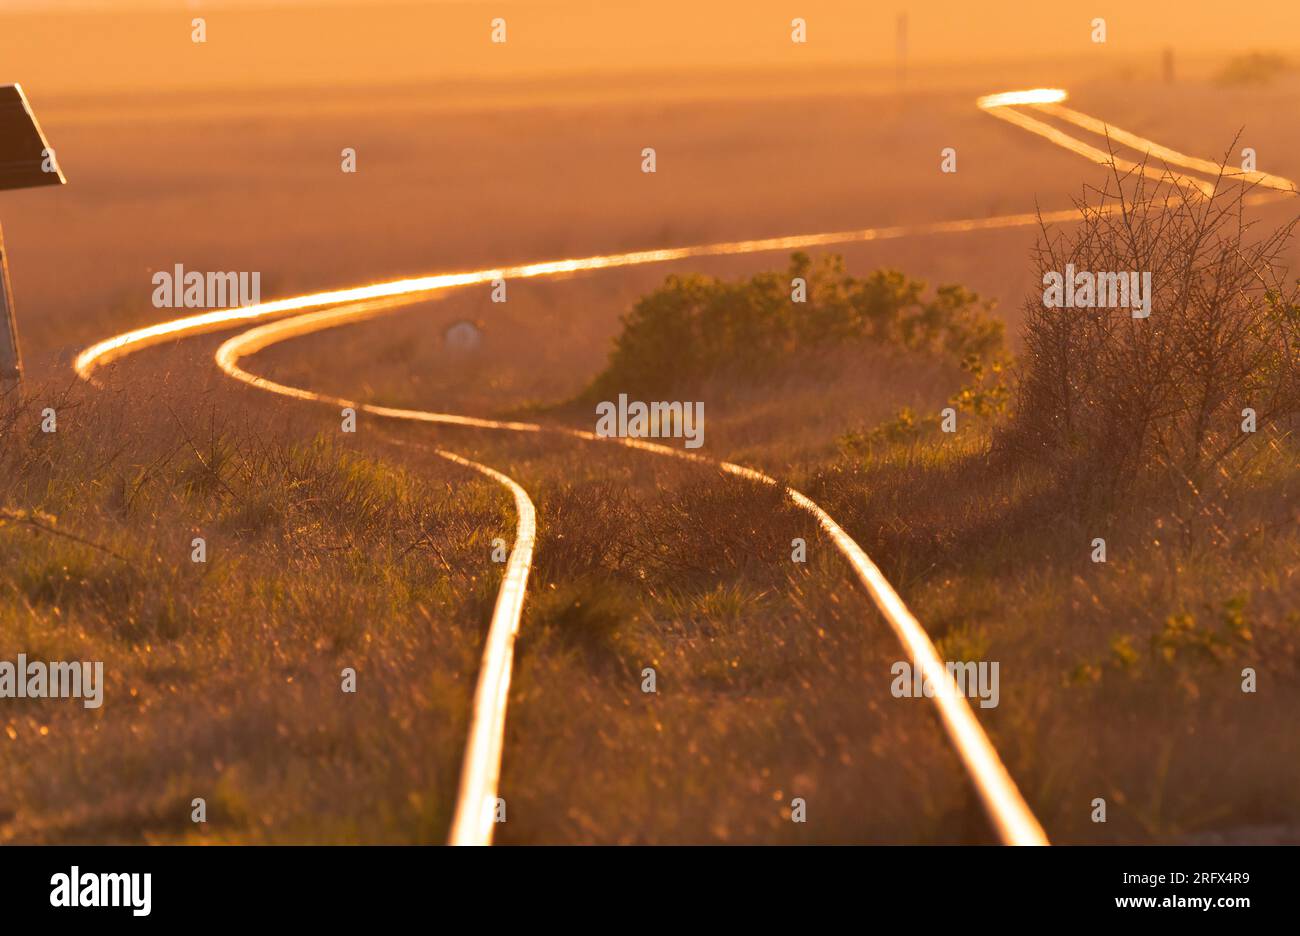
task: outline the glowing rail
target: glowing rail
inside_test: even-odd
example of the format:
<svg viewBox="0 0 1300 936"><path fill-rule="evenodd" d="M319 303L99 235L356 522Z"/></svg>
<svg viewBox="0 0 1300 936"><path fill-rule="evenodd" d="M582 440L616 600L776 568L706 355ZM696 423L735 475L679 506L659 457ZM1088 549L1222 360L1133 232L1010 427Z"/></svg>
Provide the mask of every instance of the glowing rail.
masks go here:
<svg viewBox="0 0 1300 936"><path fill-rule="evenodd" d="M1069 122L1098 135L1107 136L1121 144L1141 151L1166 163L1201 172L1217 177L1222 172L1225 178L1290 193L1297 192L1296 183L1286 178L1256 171L1248 171L1229 165L1187 155L1140 136L1054 102L1035 103L1040 111Z"/></svg>
<svg viewBox="0 0 1300 936"><path fill-rule="evenodd" d="M1010 108L1017 104L1035 104L1049 107L1051 101L1064 99L1064 91L1060 98L1044 95L1046 88L1038 91L1012 92L977 99L977 104L987 113L1047 139L1051 142L1100 165L1107 166L1113 165L1122 172L1138 171L1148 178L1161 179L1167 174L1156 167L1127 160L1086 143L1047 123ZM1206 196L1213 194L1213 186L1204 180L1175 173L1168 173L1173 182L1182 188L1195 190Z"/></svg>
<svg viewBox="0 0 1300 936"><path fill-rule="evenodd" d="M979 794L997 834L1007 844L1031 845L1048 844L1045 835L921 625L863 549L818 505L802 493L757 470L639 439L605 438L581 430L366 404L279 383L251 373L240 366L241 359L280 341L362 320L419 299L407 298L311 313L259 326L224 342L215 353L217 365L231 377L263 390L298 399L326 403L386 418L532 433L548 431L587 441L610 443L702 464L753 482L782 488L794 504L812 515L848 563L915 663L941 683L934 699L944 725ZM495 733L494 746L484 740L479 750L484 758L495 755L490 794L485 783L489 767L471 761L471 751L467 751L452 840L455 845L462 826L491 820L481 804L492 802L499 763L509 668L494 656L489 670L490 645L486 650L476 700L475 727L491 724ZM486 704L495 701L493 709L479 709L480 696ZM482 841L468 834L463 841ZM490 841L491 825L484 830Z"/></svg>
<svg viewBox="0 0 1300 936"><path fill-rule="evenodd" d="M500 279L531 278L665 262L689 258L786 250L932 234L959 233L1077 220L1077 211L1069 210L801 235L592 256L457 273L439 274L314 293L235 309L206 312L129 331L92 345L77 356L74 366L80 377L92 381L94 370L114 360L166 340L329 306L340 306L258 326L222 344L216 360L226 373L255 387L293 398L353 407L378 417L523 432L554 432L589 441L603 441L704 464L760 484L781 486L776 479L750 468L635 439L602 440L588 431L363 404L266 380L239 367L239 360L277 341L360 321L417 301L423 294ZM492 836L492 809L498 781L513 647L518 628L535 539L535 510L524 489L506 475L450 452L437 450L438 455L493 478L513 492L518 517L516 536L486 642L451 835L452 843L489 843ZM922 627L865 552L823 509L802 493L786 486L785 493L800 508L811 513L847 561L914 661L943 683L935 698L943 723L977 789L1000 839L1010 844L1045 844L1047 839ZM1060 105L1068 96L1062 89L1032 89L984 96L975 102L981 109L1093 161L1125 170L1139 168L1011 108L1029 106L1184 168L1218 174L1218 165L1183 154ZM1294 182L1268 174L1226 171L1227 176L1282 191L1295 192ZM1202 180L1175 174L1175 183L1208 194L1214 189Z"/></svg>
<svg viewBox="0 0 1300 936"><path fill-rule="evenodd" d="M1077 220L1077 211L1067 210L802 235L595 256L390 281L361 287L326 291L239 308L206 312L133 330L98 342L80 353L73 364L80 377L93 382L96 368L163 341L304 310L347 303L345 308L331 308L255 328L220 346L217 362L228 373L256 387L293 398L347 405L381 417L526 432L542 432L543 426L359 404L266 380L235 367L239 358L278 340L378 315L441 290L504 278L529 278L665 262L686 258L786 250L932 234L960 233ZM1006 844L1046 844L1046 837L963 697L956 695L955 685L922 627L858 544L817 505L797 490L785 489L794 503L814 516L847 561L914 660L952 690L935 697L941 719L979 793L997 834ZM494 801L499 770L509 669L502 680L498 662L506 653L504 645L489 671L486 656L494 652L489 641L476 698L471 744L467 746L452 841L489 844L492 828L483 824L485 804ZM743 466L719 462L642 440L616 440L629 447L713 465L730 474L774 486L775 479ZM490 632L510 635L499 642L512 648L520 611L514 608L514 621L507 624L495 614ZM595 434L566 429L556 430L577 438L596 440ZM478 709L479 698L500 700L491 711ZM491 469L462 459L462 463L489 473ZM479 731L495 734L474 743Z"/></svg>
<svg viewBox="0 0 1300 936"><path fill-rule="evenodd" d="M505 487L513 496L516 514L515 536L498 592L483 651L470 718L470 726L448 842L453 845L490 845L495 827L495 811L515 641L518 634L536 539L536 508L524 488L504 473L449 451L434 448L436 455L484 475ZM249 354L267 344L272 326L279 341L345 322L358 322L414 301L411 297L396 297L351 304L286 320L252 330L221 346L217 361L230 373L238 346ZM370 411L374 409L250 377L246 383L302 400L335 402Z"/></svg>
<svg viewBox="0 0 1300 936"><path fill-rule="evenodd" d="M234 325L318 307L396 296L435 292L453 287L487 283L495 279L521 279L668 262L688 258L789 250L935 234L963 233L1033 225L1041 220L1036 212L1000 216L739 241L574 258L464 272L440 274L382 282L355 288L330 290L247 306L206 312L146 326L107 338L83 350L73 362L78 375L89 380L94 370L135 351L175 338L224 329ZM1041 219L1047 222L1077 220L1077 212L1069 209L1042 214Z"/></svg>
<svg viewBox="0 0 1300 936"><path fill-rule="evenodd" d="M536 536L535 508L526 491L515 481L501 472L453 453L437 449L438 455L488 476L509 489L514 497L517 518L515 538L499 590L483 652L473 703L470 727L454 814L448 841L452 845L491 845L495 825L495 808L504 739L504 730L515 642L519 629Z"/></svg>
<svg viewBox="0 0 1300 936"><path fill-rule="evenodd" d="M1026 90L996 93L980 97L976 101L977 106L982 109L991 109L1000 107L1033 104L1044 104L1060 102L1067 99L1068 95L1064 89L1041 88Z"/></svg>
<svg viewBox="0 0 1300 936"><path fill-rule="evenodd" d="M1127 160L1086 143L1047 123L1010 108L1018 106L1028 106L1161 160L1166 164L1209 174L1217 179L1221 175L1227 179L1290 193L1297 192L1296 183L1283 177L1242 169L1187 155L1063 105L1068 96L1064 90L1042 88L985 95L976 100L976 105L990 115L1009 122L1096 163L1106 166L1113 164L1122 172L1141 171L1146 177L1161 178L1166 174L1156 167ZM1209 196L1215 192L1215 183L1169 171L1169 178L1178 186Z"/></svg>

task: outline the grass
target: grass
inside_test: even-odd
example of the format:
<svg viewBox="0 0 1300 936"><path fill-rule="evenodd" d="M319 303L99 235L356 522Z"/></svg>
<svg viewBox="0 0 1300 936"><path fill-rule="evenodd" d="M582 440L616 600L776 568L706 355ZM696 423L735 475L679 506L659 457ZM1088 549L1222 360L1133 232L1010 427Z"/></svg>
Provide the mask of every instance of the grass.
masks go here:
<svg viewBox="0 0 1300 936"><path fill-rule="evenodd" d="M108 391L39 389L0 416L0 646L55 658L106 660L106 706L93 714L65 703L3 702L0 839L11 841L413 842L442 840L448 824L482 638L499 579L490 544L514 528L505 494L363 420L357 437L339 435L333 414L237 391L111 376ZM675 387L708 403L707 454L761 466L813 496L866 548L930 632L944 659L1000 662L1000 706L975 710L1051 837L1066 842L1286 839L1300 824L1297 673L1297 446L1286 432L1273 431L1191 510L1153 477L1094 497L1057 463L996 444L1006 420L998 375L977 380L949 353L863 337L816 347L757 376L688 374ZM516 658L501 783L509 820L496 833L501 842L986 842L991 832L929 702L889 694L898 643L811 520L775 490L642 453L554 438L439 429L438 443L501 469L524 484L538 506L539 540ZM960 409L957 433L941 433L930 417L973 387L990 397ZM541 406L544 418L584 425L588 407ZM59 432L39 433L39 401L55 399ZM190 563L191 539L206 536L209 562ZM208 824L190 823L192 797L208 800ZM344 666L357 668L358 694L339 691ZM792 798L807 801L808 823L790 822ZM1108 823L1090 821L1094 797L1107 799ZM1243 668L1255 669L1259 692L1241 692ZM902 405L916 416L905 433L893 429ZM1091 561L1093 538L1106 538L1107 562ZM427 443L426 428L391 430ZM806 542L806 562L793 561L793 541Z"/></svg>
<svg viewBox="0 0 1300 936"><path fill-rule="evenodd" d="M489 616L499 573L488 560L491 537L514 529L507 502L494 487L437 463L406 467L391 454L367 450L322 433L292 431L230 399L180 408L175 397L147 391L103 398L77 391L58 399L58 432L32 432L35 404L5 412L1 502L40 511L59 536L18 521L0 524L0 647L39 659L104 660L107 685L103 709L87 712L77 701L8 700L3 703L4 793L0 795L0 839L8 841L424 841L442 836L456 782L481 629ZM207 563L191 562L191 540L201 534L207 541ZM192 798L207 799L208 824L190 822ZM356 694L340 691L345 666L359 674Z"/></svg>
<svg viewBox="0 0 1300 936"><path fill-rule="evenodd" d="M1169 841L1214 830L1232 835L1260 825L1293 838L1299 813L1294 735L1287 727L1297 706L1298 568L1296 448L1279 444L1272 462L1284 481L1250 503L1258 479L1247 479L1217 529L1218 543L1180 536L1174 517L1153 491L1138 491L1110 512L1076 509L1019 467L955 454L945 463L932 451L909 451L905 460L862 460L811 478L806 489L846 525L906 596L947 659L989 659L1001 662L1002 696L999 708L979 715L1048 830L1058 840L1092 842ZM1089 802L1102 796L1111 804L1106 825L1091 823ZM1252 695L1241 690L1244 667L1254 668L1261 688ZM1093 537L1106 538L1107 562L1092 562Z"/></svg>

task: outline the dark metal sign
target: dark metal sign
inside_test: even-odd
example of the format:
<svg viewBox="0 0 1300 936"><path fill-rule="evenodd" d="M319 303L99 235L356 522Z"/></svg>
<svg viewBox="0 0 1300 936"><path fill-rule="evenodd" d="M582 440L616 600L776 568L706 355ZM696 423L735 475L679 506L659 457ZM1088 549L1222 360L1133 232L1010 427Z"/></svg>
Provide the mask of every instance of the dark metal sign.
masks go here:
<svg viewBox="0 0 1300 936"><path fill-rule="evenodd" d="M54 154L33 114L20 85L0 85L0 190L64 184L65 180Z"/></svg>

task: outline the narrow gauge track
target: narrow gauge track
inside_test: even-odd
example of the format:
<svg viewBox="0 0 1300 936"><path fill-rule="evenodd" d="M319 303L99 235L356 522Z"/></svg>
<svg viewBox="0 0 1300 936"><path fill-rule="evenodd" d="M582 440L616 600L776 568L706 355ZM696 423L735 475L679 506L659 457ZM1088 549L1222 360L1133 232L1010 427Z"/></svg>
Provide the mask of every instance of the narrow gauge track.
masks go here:
<svg viewBox="0 0 1300 936"><path fill-rule="evenodd" d="M323 292L180 318L110 337L82 351L73 365L81 377L94 383L94 370L156 343L312 309L319 310L257 326L223 343L216 353L216 362L226 374L252 387L295 399L351 408L380 418L530 433L555 433L583 441L615 444L712 466L723 473L782 489L795 505L813 515L914 660L941 681L935 700L942 722L1001 840L1007 844L1047 844L1047 839L925 631L868 555L822 508L805 495L754 469L637 439L605 439L578 429L366 404L271 381L240 367L241 360L271 345L317 331L353 324L419 301L434 292L501 279L533 278L667 262L686 258L756 253L934 234L962 233L1077 220L1076 210L1066 210L710 244L567 259L468 272L441 274ZM436 448L437 455L491 478L512 493L517 516L515 540L499 592L484 650L449 842L453 844L490 844L492 836L514 644L518 631L536 536L535 508L525 489L505 474L451 452ZM1093 161L1150 174L1154 167L1122 160L1014 108L1027 106L1179 167L1284 192L1297 191L1291 180L1258 172L1236 172L1178 152L1061 105L1067 94L1055 88L987 95L976 102L981 109ZM1175 185L1209 195L1215 185L1190 175L1172 174ZM1262 193L1248 198L1255 204L1278 196Z"/></svg>

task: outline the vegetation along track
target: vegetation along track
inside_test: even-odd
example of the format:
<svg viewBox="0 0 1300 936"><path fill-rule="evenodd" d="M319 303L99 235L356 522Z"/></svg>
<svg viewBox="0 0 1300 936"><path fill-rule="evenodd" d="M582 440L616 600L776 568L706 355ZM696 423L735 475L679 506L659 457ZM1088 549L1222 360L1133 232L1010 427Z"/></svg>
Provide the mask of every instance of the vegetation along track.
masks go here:
<svg viewBox="0 0 1300 936"><path fill-rule="evenodd" d="M586 441L610 443L717 467L721 472L765 485L782 486L775 478L753 469L638 439L604 439L584 430L364 404L268 380L240 367L241 359L290 338L361 321L419 301L434 292L501 279L532 278L666 262L688 258L790 250L929 234L958 233L1077 220L1077 211L1069 210L720 243L558 260L468 272L440 274L317 293L185 317L120 334L93 345L78 356L74 365L80 377L93 381L93 372L101 366L159 342L310 309L318 310L261 325L226 341L216 352L217 364L229 375L254 387L296 399L351 408L380 418L533 433L551 432ZM499 471L438 448L436 454L492 478L512 492L517 514L515 541L498 595L482 659L450 837L451 844L491 843L514 643L519 626L536 533L534 506L521 485ZM1002 842L1009 844L1047 844L1043 832L923 628L866 553L825 511L800 491L783 488L793 504L812 514L852 569L913 660L942 681L935 698L939 714ZM1233 173L1060 106L1066 92L1050 89L985 96L976 103L980 108L1096 162L1138 168L1011 108L1027 105L1182 168L1219 172L1226 177L1280 191L1295 192L1294 182L1260 173ZM1207 182L1180 174L1174 178L1182 187L1207 193Z"/></svg>

